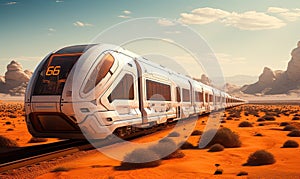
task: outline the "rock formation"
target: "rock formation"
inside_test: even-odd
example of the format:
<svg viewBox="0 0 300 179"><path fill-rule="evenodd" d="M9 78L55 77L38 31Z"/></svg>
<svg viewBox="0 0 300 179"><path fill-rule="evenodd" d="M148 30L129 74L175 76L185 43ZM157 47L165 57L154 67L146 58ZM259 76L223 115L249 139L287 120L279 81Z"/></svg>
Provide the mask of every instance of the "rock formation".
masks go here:
<svg viewBox="0 0 300 179"><path fill-rule="evenodd" d="M255 83L250 85L246 85L241 88L241 89L244 93L251 94L286 94L290 92L291 90L296 91L294 90L300 89L300 41L299 41L296 48L292 51L291 55L292 57L288 64L287 70L286 71L282 71L278 70L273 72L270 68L265 67L262 74L260 76L258 82Z"/></svg>
<svg viewBox="0 0 300 179"><path fill-rule="evenodd" d="M15 61L11 61L10 64L7 65L7 70L4 77L0 77L0 92L3 93L8 93L12 95L23 95L25 92L26 87L29 80L33 73L27 70L23 71L23 68L21 64Z"/></svg>

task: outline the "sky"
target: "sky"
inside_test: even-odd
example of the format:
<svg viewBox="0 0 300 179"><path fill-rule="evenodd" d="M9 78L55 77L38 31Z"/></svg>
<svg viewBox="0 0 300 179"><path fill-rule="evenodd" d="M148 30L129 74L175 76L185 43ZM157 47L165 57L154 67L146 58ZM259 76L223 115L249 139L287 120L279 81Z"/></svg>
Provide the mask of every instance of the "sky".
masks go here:
<svg viewBox="0 0 300 179"><path fill-rule="evenodd" d="M16 60L22 64L25 69L33 70L42 58L52 51L61 47L69 45L90 43L98 34L114 25L134 18L151 17L159 17L163 20L157 22L163 26L171 26L173 20L187 25L201 35L216 55L224 76L245 75L258 76L266 65L274 70L285 70L291 57L290 53L300 39L299 29L300 25L300 0L225 0L171 0L161 0L157 1L149 0L91 0L87 1L81 0L18 0L12 1L0 0L0 76L5 73L7 64L12 60Z"/></svg>

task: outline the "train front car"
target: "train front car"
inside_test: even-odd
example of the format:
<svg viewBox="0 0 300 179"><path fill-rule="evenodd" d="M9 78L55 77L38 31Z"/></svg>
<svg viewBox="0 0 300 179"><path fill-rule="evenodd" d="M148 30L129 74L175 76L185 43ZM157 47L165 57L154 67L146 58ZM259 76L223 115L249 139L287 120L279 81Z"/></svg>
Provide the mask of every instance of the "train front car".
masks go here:
<svg viewBox="0 0 300 179"><path fill-rule="evenodd" d="M104 89L102 84L109 84L109 80L113 73L117 68L118 62L113 55L114 51L106 50L116 48L100 45L80 45L74 46L66 47L49 54L39 65L35 71L27 87L25 98L25 107L26 121L29 132L36 137L78 138L76 139L85 138L81 131L79 124L90 123L86 126L106 126L94 115L99 111L107 109L101 105L100 93L104 91L98 88ZM100 138L106 137L108 131L104 129L102 132ZM96 86L98 90L98 94L94 89Z"/></svg>

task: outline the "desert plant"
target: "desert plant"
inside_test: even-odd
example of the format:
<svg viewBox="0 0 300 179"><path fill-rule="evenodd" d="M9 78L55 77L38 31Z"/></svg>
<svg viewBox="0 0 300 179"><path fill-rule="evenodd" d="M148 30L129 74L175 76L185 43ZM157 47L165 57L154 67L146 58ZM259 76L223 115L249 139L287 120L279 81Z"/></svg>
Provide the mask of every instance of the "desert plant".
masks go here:
<svg viewBox="0 0 300 179"><path fill-rule="evenodd" d="M165 159L175 158L177 156L182 156L183 158L184 154L179 150L178 151L178 146L176 144L173 140L169 141L168 141L164 140L166 141L160 142L157 144L150 146L149 149L156 153L160 158ZM181 152L182 154L179 153Z"/></svg>
<svg viewBox="0 0 300 179"><path fill-rule="evenodd" d="M281 121L280 126L286 126L290 124L287 122L282 122Z"/></svg>
<svg viewBox="0 0 300 179"><path fill-rule="evenodd" d="M283 131L290 131L297 130L297 128L295 126L291 125L286 125L283 129Z"/></svg>
<svg viewBox="0 0 300 179"><path fill-rule="evenodd" d="M6 125L10 125L13 124L9 121L6 121L5 123Z"/></svg>
<svg viewBox="0 0 300 179"><path fill-rule="evenodd" d="M197 147L190 143L191 142L186 141L180 144L179 145L181 149L197 149Z"/></svg>
<svg viewBox="0 0 300 179"><path fill-rule="evenodd" d="M39 138L33 137L27 142L30 143L39 143L48 141L48 139L46 138Z"/></svg>
<svg viewBox="0 0 300 179"><path fill-rule="evenodd" d="M299 145L296 141L292 140L288 140L283 144L282 148L298 148L299 146Z"/></svg>
<svg viewBox="0 0 300 179"><path fill-rule="evenodd" d="M224 150L224 146L220 144L216 144L212 145L209 149L208 152L216 152L223 151Z"/></svg>
<svg viewBox="0 0 300 179"><path fill-rule="evenodd" d="M254 136L264 136L260 133L255 133Z"/></svg>
<svg viewBox="0 0 300 179"><path fill-rule="evenodd" d="M261 118L263 118L267 121L275 121L276 120L274 116L268 115L266 115Z"/></svg>
<svg viewBox="0 0 300 179"><path fill-rule="evenodd" d="M202 135L203 132L199 130L194 130L191 135L192 136Z"/></svg>
<svg viewBox="0 0 300 179"><path fill-rule="evenodd" d="M72 169L68 167L60 166L61 167L57 167L50 171L53 172L64 172L69 171Z"/></svg>
<svg viewBox="0 0 300 179"><path fill-rule="evenodd" d="M244 121L240 123L239 126L240 127L253 127L253 126L250 122L246 121Z"/></svg>
<svg viewBox="0 0 300 179"><path fill-rule="evenodd" d="M258 117L257 122L264 122L266 120L263 118L259 118Z"/></svg>
<svg viewBox="0 0 300 179"><path fill-rule="evenodd" d="M123 162L121 162L121 167L127 169L146 168L155 167L160 165L161 163L160 157L154 152L148 149L135 149L130 153L125 156Z"/></svg>
<svg viewBox="0 0 300 179"><path fill-rule="evenodd" d="M298 130L294 130L290 132L287 136L292 137L300 137L300 131Z"/></svg>
<svg viewBox="0 0 300 179"><path fill-rule="evenodd" d="M17 141L16 143L15 141L8 138L4 136L0 135L0 148L13 148L18 147Z"/></svg>
<svg viewBox="0 0 300 179"><path fill-rule="evenodd" d="M208 143L207 147L209 147L213 145L218 143L222 145L227 148L241 147L241 142L238 134L230 130L229 128L224 127L222 128L221 128L216 131L214 130L216 129L209 130L205 132L206 134L204 135L210 136L214 135L214 136L210 142Z"/></svg>
<svg viewBox="0 0 300 179"><path fill-rule="evenodd" d="M245 165L255 166L266 165L272 164L276 162L276 160L274 158L273 154L272 154L267 151L263 150L259 150L251 154L250 155L248 158L247 163Z"/></svg>
<svg viewBox="0 0 300 179"><path fill-rule="evenodd" d="M248 172L242 171L238 173L237 176L244 176L248 175Z"/></svg>
<svg viewBox="0 0 300 179"><path fill-rule="evenodd" d="M174 132L171 133L167 136L170 137L179 137L181 135L179 133L174 131Z"/></svg>
<svg viewBox="0 0 300 179"><path fill-rule="evenodd" d="M300 118L296 116L295 116L291 119L294 120L300 120Z"/></svg>
<svg viewBox="0 0 300 179"><path fill-rule="evenodd" d="M219 175L223 174L223 169L217 169L214 173L214 175Z"/></svg>

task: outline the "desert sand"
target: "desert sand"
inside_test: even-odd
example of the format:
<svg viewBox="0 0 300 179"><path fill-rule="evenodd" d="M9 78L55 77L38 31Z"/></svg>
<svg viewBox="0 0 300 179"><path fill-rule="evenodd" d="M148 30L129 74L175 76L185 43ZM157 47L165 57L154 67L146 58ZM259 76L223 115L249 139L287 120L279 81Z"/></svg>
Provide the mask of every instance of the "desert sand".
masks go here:
<svg viewBox="0 0 300 179"><path fill-rule="evenodd" d="M284 126L280 126L281 122L287 122L299 129L300 129L300 124L295 116L300 115L299 109L299 105L254 105L248 104L226 110L225 117L221 117L222 122L220 128L225 127L230 129L238 134L242 143L241 147L233 148L226 148L222 151L218 152L208 152L208 149L188 149L180 150L186 155L182 158L175 158L167 160L163 160L159 166L151 168L131 169L120 169L121 162L115 159L109 157L96 150L81 153L81 155L67 160L61 160L54 165L44 168L42 172L37 172L34 175L35 167L38 169L39 165L16 170L4 173L0 177L9 178L18 178L35 177L40 179L49 178L232 178L242 171L247 172L249 175L240 177L259 178L300 178L300 173L299 168L300 152L300 148L281 148L286 140L293 140L300 143L300 137L290 137L286 135L291 131L283 131ZM16 126L13 131L5 131L12 126L3 125L3 121L7 121L8 119L3 120L1 116L1 134L13 139L19 138L18 143L23 146L29 145L26 142L31 138L30 134L26 133L26 128L21 111L17 118L11 119ZM247 161L249 155L254 152L263 149L273 154L276 161L274 164L258 166L243 166ZM137 143L144 143L156 141L168 135L172 129L168 129L131 141ZM194 130L198 130L203 131L210 116L199 117ZM202 135L189 136L187 141L191 143L195 146L198 146L198 142ZM251 123L253 127L238 127L242 121L247 121ZM270 116L275 117L261 122L257 122L258 119L263 117L266 113ZM223 170L222 175L213 175L217 168L214 164L220 164L218 168ZM110 149L114 150L122 150L122 145L118 144ZM183 135L176 137L170 137L174 142Z"/></svg>

